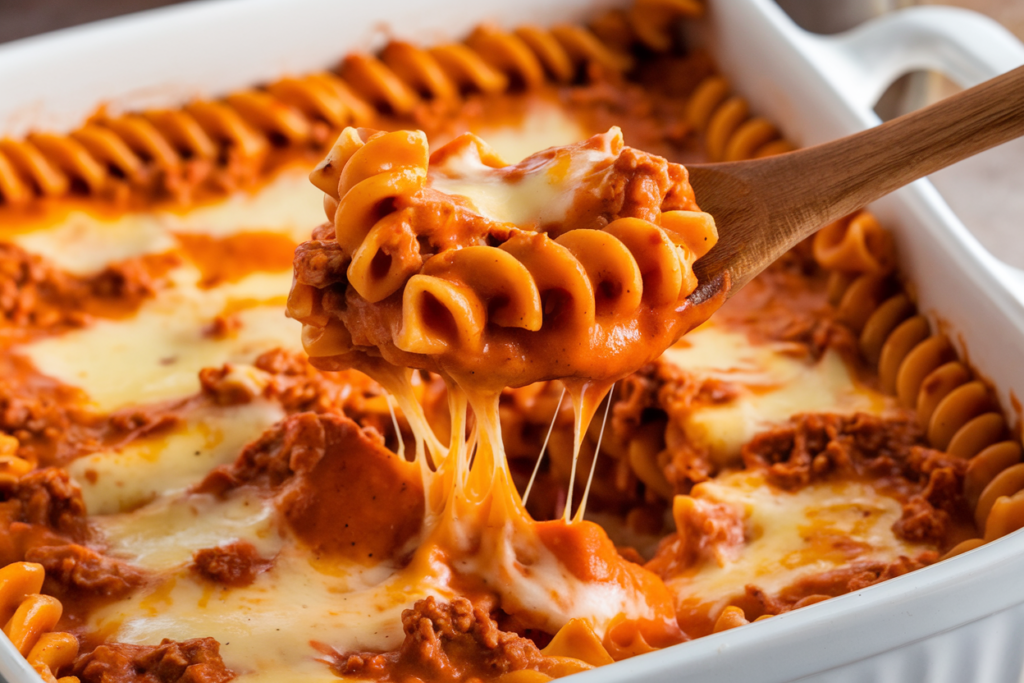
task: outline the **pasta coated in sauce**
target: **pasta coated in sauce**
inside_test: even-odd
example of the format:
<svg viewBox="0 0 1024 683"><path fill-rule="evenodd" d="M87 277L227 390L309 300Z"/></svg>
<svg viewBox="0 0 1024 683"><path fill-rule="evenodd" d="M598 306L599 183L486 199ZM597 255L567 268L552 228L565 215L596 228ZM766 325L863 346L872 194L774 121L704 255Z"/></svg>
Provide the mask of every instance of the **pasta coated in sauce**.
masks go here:
<svg viewBox="0 0 1024 683"><path fill-rule="evenodd" d="M714 234L685 190L675 170L622 146L613 133L575 147L584 161L628 157L645 189L576 231L501 188L509 175L529 184L562 162L565 179L587 165L540 155L534 172L506 162L474 136L458 137L429 158L427 142L450 140L475 107L500 106L551 101L580 117L574 140L621 122L632 145L663 144L670 159L738 159L786 151L788 143L697 56L677 57L673 21L703 13L691 0L644 0L577 25L476 28L464 41L428 47L395 39L377 54L351 53L335 71L294 77L172 110L100 115L73 133L0 142L0 202L19 228L34 228L17 207L60 206L59 198L151 210L167 197L189 207L152 251L94 272L65 272L59 260L15 236L0 255L15 278L0 283L5 324L0 428L19 437L0 442L4 575L33 575L36 610L53 622L25 655L45 679L226 681L260 674L378 679L545 681L820 602L963 552L1021 527L1021 447L989 390L900 287L891 237L869 213L859 213L829 227L738 294L711 322L655 358L687 325L663 325L633 354L601 344L567 356L574 367L506 362L507 358L559 357L557 343L593 325L615 333L630 319L675 315L692 287L692 264L706 249L683 236ZM206 201L257 183L256 200L279 191L271 172L322 154L343 130L329 167L315 172L331 220L295 256L302 277L288 301L318 371L303 359L297 326L277 337L287 285L278 284L283 252L296 241L262 205L258 232L251 218L232 217L228 235ZM189 343L170 348L148 335L158 375L129 350L117 353L119 365L169 385L188 375L182 392L97 409L97 388L55 362L66 339L81 359L93 333L109 345L145 333L139 319ZM574 204L533 190L521 195L565 216ZM183 322L205 310L194 329L156 315L172 294L186 301L167 309ZM442 372L469 385L469 392L426 371L396 372L384 361ZM446 227L419 233L410 211ZM424 135L343 128L428 129ZM347 369L362 366L382 384ZM238 262L219 268L216 253Z"/></svg>
<svg viewBox="0 0 1024 683"><path fill-rule="evenodd" d="M333 238L306 243L309 261L322 262L321 253L338 251L344 279L317 288L325 274L298 269L289 302L289 314L302 322L306 350L321 368L367 364L379 354L388 362L434 370L480 386L518 386L554 377L613 380L652 358L685 330L694 307L686 298L698 285L691 266L718 240L713 219L696 208L684 168L624 147L617 129L581 144L543 151L512 166L473 135L460 137L433 153L428 166L426 137L420 132L371 133L347 129L311 179L326 192L325 207L333 223Z"/></svg>

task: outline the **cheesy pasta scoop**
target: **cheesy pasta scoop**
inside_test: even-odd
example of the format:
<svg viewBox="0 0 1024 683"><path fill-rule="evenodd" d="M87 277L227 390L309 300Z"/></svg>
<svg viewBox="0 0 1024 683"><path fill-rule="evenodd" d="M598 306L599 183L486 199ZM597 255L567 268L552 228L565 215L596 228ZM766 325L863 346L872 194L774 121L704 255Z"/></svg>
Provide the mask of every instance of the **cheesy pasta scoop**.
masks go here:
<svg viewBox="0 0 1024 683"><path fill-rule="evenodd" d="M686 299L698 285L692 265L718 241L714 220L697 208L685 167L625 146L617 127L581 143L541 151L516 164L507 164L478 137L465 133L428 156L427 138L421 131L380 132L348 128L310 178L325 194L325 208L330 221L297 251L295 281L288 303L288 314L302 322L304 347L316 365L324 369L371 366L378 361L439 372L461 383L493 389L555 378L613 381L651 360L718 306L724 294L699 306Z"/></svg>

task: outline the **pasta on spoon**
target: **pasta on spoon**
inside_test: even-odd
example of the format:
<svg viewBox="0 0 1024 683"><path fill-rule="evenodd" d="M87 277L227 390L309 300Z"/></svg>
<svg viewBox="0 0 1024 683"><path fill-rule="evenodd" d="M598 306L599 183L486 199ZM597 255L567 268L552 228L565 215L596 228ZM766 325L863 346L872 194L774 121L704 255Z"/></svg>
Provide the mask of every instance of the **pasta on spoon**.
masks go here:
<svg viewBox="0 0 1024 683"><path fill-rule="evenodd" d="M541 151L514 165L506 165L480 138L467 133L428 155L426 136L418 132L383 133L349 128L310 178L324 192L329 224L299 249L289 313L302 322L306 352L324 369L372 366L381 360L395 366L428 369L452 378L465 388L496 389L521 386L546 379L615 380L651 360L708 313L713 304L694 305L687 298L697 286L692 265L718 241L713 219L697 207L684 167L625 146L618 128L578 144Z"/></svg>
<svg viewBox="0 0 1024 683"><path fill-rule="evenodd" d="M603 529L583 519L586 497L572 516L571 499L562 520L534 522L510 479L497 416L500 390L554 378L565 381L576 412L576 451L597 407L614 382L654 358L723 303L726 287L700 303L688 298L698 285L692 265L718 241L713 218L698 209L684 167L625 146L618 128L580 143L542 151L510 166L477 137L467 133L430 154L422 132L380 132L348 128L310 177L324 193L328 222L297 250L288 314L303 324L303 346L314 364L325 371L356 367L380 381L396 398L415 432L427 507L419 557L444 556L465 582L466 576L497 593L503 609L528 627L555 633L579 617L617 658L682 640L669 593L656 575L620 557ZM413 368L440 373L448 385L452 440L446 446L432 433L412 392L410 373Z"/></svg>

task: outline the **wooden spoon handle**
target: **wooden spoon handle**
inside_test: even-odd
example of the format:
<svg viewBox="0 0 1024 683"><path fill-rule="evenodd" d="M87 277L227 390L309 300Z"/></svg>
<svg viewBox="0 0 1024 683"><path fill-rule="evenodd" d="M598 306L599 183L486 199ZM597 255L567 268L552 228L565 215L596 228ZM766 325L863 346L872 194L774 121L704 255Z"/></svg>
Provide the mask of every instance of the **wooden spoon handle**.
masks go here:
<svg viewBox="0 0 1024 683"><path fill-rule="evenodd" d="M854 135L797 153L804 155L799 164L794 163L788 176L776 179L785 186L794 187L802 177L820 178L815 189L821 199L814 210L821 213L819 227L835 220L907 184L966 158L1024 135L1024 66L929 106Z"/></svg>
<svg viewBox="0 0 1024 683"><path fill-rule="evenodd" d="M835 141L762 160L692 166L691 177L701 208L711 213L719 224L720 240L714 249L697 263L698 277L712 278L727 270L736 290L790 248L820 228L909 183L977 153L1024 135L1024 66L1003 75L917 111L856 134Z"/></svg>

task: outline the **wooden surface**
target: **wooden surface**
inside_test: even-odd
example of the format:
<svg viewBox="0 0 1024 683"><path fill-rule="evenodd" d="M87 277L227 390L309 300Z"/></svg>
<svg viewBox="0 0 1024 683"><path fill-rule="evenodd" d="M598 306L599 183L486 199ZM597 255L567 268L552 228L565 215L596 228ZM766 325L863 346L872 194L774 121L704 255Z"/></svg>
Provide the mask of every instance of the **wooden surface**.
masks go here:
<svg viewBox="0 0 1024 683"><path fill-rule="evenodd" d="M724 271L737 289L786 252L818 229L907 184L967 158L1024 135L1024 66L919 110L845 138L782 155L751 161L689 166L690 180L704 210L716 218L720 242L698 264L698 278L708 282Z"/></svg>
<svg viewBox="0 0 1024 683"><path fill-rule="evenodd" d="M129 13L176 3L183 0L0 0L0 43L58 29Z"/></svg>

